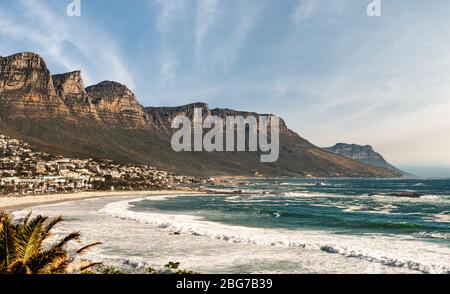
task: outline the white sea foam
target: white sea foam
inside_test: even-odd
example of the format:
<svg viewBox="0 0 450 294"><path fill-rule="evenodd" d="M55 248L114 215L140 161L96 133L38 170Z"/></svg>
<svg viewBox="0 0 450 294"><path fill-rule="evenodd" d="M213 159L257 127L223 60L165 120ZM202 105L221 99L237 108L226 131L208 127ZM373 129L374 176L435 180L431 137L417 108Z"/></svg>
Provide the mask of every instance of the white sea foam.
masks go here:
<svg viewBox="0 0 450 294"><path fill-rule="evenodd" d="M283 182L277 185L282 186L288 186L305 187L322 186L329 186L329 184L321 182L313 183L297 183L287 182Z"/></svg>
<svg viewBox="0 0 450 294"><path fill-rule="evenodd" d="M373 195L369 196L371 199L382 202L388 202L409 203L446 203L450 202L450 196L440 195L423 195L417 198L401 197L392 196L380 194L371 194Z"/></svg>
<svg viewBox="0 0 450 294"><path fill-rule="evenodd" d="M374 214L391 214L396 207L395 205L389 204L371 208L367 207L365 207L366 209L363 208L357 211L364 212ZM358 210L353 210L356 211Z"/></svg>
<svg viewBox="0 0 450 294"><path fill-rule="evenodd" d="M450 240L450 233L432 232L418 232L420 233L415 233L412 235L418 238L436 239L445 240Z"/></svg>
<svg viewBox="0 0 450 294"><path fill-rule="evenodd" d="M450 258L442 258L450 256L450 249L446 246L419 241L415 237L380 236L352 236L336 235L328 232L314 231L298 231L255 228L227 225L203 220L199 216L158 213L139 212L130 210L130 205L147 198L141 198L133 200L109 203L102 208L100 212L119 219L130 220L172 230L180 233L219 239L237 243L295 247L310 249L369 261L395 267L401 267L428 273L450 273Z"/></svg>
<svg viewBox="0 0 450 294"><path fill-rule="evenodd" d="M446 212L438 214L433 215L434 219L434 221L438 222L449 223L450 223L450 213L444 213Z"/></svg>
<svg viewBox="0 0 450 294"><path fill-rule="evenodd" d="M342 211L349 212L365 212L369 210L369 207L365 205L352 205L345 207L346 208Z"/></svg>
<svg viewBox="0 0 450 294"><path fill-rule="evenodd" d="M287 182L283 182L283 183L278 184L281 186L296 186L299 184Z"/></svg>
<svg viewBox="0 0 450 294"><path fill-rule="evenodd" d="M420 197L420 199L435 200L441 200L445 198L443 196L435 195L424 195Z"/></svg>
<svg viewBox="0 0 450 294"><path fill-rule="evenodd" d="M287 197L346 197L343 195L330 194L319 192L313 192L305 191L303 192L285 192L277 194L280 196Z"/></svg>
<svg viewBox="0 0 450 294"><path fill-rule="evenodd" d="M236 190L237 189L232 188L228 188L224 189L225 188L220 189L216 188L208 188L208 190L212 192L223 193L230 193Z"/></svg>

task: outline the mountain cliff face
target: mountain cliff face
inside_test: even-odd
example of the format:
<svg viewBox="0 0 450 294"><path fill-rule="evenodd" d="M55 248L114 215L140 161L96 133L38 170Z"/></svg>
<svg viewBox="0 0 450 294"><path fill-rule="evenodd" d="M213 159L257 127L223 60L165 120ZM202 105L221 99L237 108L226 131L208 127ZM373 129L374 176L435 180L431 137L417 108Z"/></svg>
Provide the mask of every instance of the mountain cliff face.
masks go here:
<svg viewBox="0 0 450 294"><path fill-rule="evenodd" d="M400 170L386 161L382 155L378 153L369 145L361 146L363 145L351 144L339 143L332 147L324 148L326 150L345 157L364 163L369 165L397 171L404 175L408 174Z"/></svg>
<svg viewBox="0 0 450 294"><path fill-rule="evenodd" d="M86 93L96 107L97 111L103 122L105 122L110 125L116 125L118 124L130 128L146 128L148 124L146 115L142 107L138 102L132 91L125 86L115 82L105 81L96 85L86 88Z"/></svg>
<svg viewBox="0 0 450 294"><path fill-rule="evenodd" d="M30 53L21 53L7 57L0 57L0 100L4 111L9 111L12 117L17 117L24 116L36 118L46 118L52 116L63 115L67 113L63 103L56 94L50 73L41 57L36 54Z"/></svg>
<svg viewBox="0 0 450 294"><path fill-rule="evenodd" d="M85 90L84 83L82 79L80 71L75 71L73 72L55 75L52 76L53 83L55 90L57 94L63 101L75 103L79 102L84 103L89 103L88 97Z"/></svg>
<svg viewBox="0 0 450 294"><path fill-rule="evenodd" d="M60 74L52 76L53 83L57 96L63 101L68 113L66 119L71 120L75 123L79 121L78 117L89 117L96 120L101 121L96 108L87 94L84 87L84 83L80 71L76 71L68 73Z"/></svg>
<svg viewBox="0 0 450 294"><path fill-rule="evenodd" d="M113 82L105 81L85 89L83 80L80 71L76 71L52 76L47 68L45 63L39 55L32 53L22 53L0 59L0 99L4 107L3 112L7 112L10 117L52 118L59 117L68 121L82 123L85 118L93 119L104 125L113 126L117 125L128 128L142 128L147 127L146 116L141 106L134 95L126 86Z"/></svg>
<svg viewBox="0 0 450 294"><path fill-rule="evenodd" d="M70 156L113 159L122 162L143 163L184 175L237 175L248 176L257 173L269 176L362 177L391 177L399 175L397 171L380 167L375 167L331 153L312 144L288 128L284 121L280 119L280 157L276 163L260 163L260 152L185 152L177 153L172 150L170 144L173 131L170 127L172 118L181 114L192 117L194 108L203 108L203 115L229 116L238 115L246 116L251 115L257 116L261 114L224 109L210 109L206 103L198 103L177 107L142 107L130 89L116 82L107 81L85 88L81 73L77 71L52 76L40 56L33 53L21 53L6 57L0 57L0 133L26 141L44 151Z"/></svg>
<svg viewBox="0 0 450 294"><path fill-rule="evenodd" d="M253 112L238 111L229 109L218 109L220 108L210 109L208 104L200 102L176 107L146 107L145 109L148 119L149 126L171 132L171 122L174 117L181 115L188 117L192 121L195 108L202 110L203 118L210 116L216 116L223 119L228 116L241 116L245 118L252 116L258 119L261 116L269 117L268 124L269 128L271 125L271 120L272 114L260 114ZM293 131L289 130L283 119L279 118L279 127L280 133L289 134L293 134Z"/></svg>

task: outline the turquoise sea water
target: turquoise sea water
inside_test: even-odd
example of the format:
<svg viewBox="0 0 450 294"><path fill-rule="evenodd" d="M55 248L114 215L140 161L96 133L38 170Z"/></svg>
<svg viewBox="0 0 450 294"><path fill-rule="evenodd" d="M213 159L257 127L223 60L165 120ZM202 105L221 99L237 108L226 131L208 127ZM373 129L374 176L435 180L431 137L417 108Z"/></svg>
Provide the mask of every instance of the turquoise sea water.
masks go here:
<svg viewBox="0 0 450 294"><path fill-rule="evenodd" d="M291 230L321 230L336 234L349 234L353 235L364 234L406 235L435 242L442 242L450 245L450 180L438 179L432 180L344 179L322 180L287 179L273 179L271 180L254 180L236 181L224 186L215 186L220 190L242 190L246 194L236 195L228 195L169 198L163 201L156 201L149 199L134 203L131 209L135 211L152 211L193 215L205 220L230 225L259 228L279 228ZM421 198L395 197L388 194L410 192L421 194Z"/></svg>
<svg viewBox="0 0 450 294"><path fill-rule="evenodd" d="M89 253L92 260L101 261L131 272L142 273L148 266L161 267L169 261L180 261L184 268L206 273L450 273L450 180L438 179L397 180L351 179L261 179L257 180L238 180L222 185L210 186L221 194L175 195L132 195L73 201L33 208L33 212L53 216L63 214L67 220L58 228L58 233L64 234L75 230L83 232L84 242L100 241L104 244ZM389 194L401 194L406 192L422 195L416 198L398 197ZM29 213L27 209L17 213L23 216ZM237 190L241 190L235 194L224 193Z"/></svg>

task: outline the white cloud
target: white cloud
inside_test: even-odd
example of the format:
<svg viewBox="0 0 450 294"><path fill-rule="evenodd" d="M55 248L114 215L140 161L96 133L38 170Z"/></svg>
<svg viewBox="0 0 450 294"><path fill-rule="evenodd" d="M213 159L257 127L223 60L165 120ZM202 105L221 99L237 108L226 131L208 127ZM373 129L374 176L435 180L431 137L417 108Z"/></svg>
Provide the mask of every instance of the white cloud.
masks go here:
<svg viewBox="0 0 450 294"><path fill-rule="evenodd" d="M160 57L160 71L163 75L162 82L175 78L177 67L185 68L187 64L199 72L214 71L228 72L235 64L248 37L259 21L265 4L259 1L246 2L236 1L221 2L217 0L155 0L151 3L156 3L159 11L157 16L156 27L160 35Z"/></svg>
<svg viewBox="0 0 450 294"><path fill-rule="evenodd" d="M63 10L59 15L44 4L33 0L20 0L19 3L22 7L23 19L4 14L0 15L0 30L2 34L9 35L10 39L19 42L26 42L28 47L35 46L37 52L56 64L69 71L81 69L86 84L97 82L106 79L115 80L125 84L131 88L135 87L133 79L124 62L117 44L105 32L94 29L87 24L81 24L71 27L68 23L69 18ZM79 54L70 54L64 46L71 46L84 56L84 63Z"/></svg>
<svg viewBox="0 0 450 294"><path fill-rule="evenodd" d="M264 10L264 5L258 4L248 6L244 5L240 6L234 13L232 21L228 25L229 27L228 32L222 35L215 45L211 62L216 65L220 66L224 72L228 72L235 64L240 54L241 50L251 33L256 27L258 23L261 19L262 13ZM256 1L251 3L257 3Z"/></svg>
<svg viewBox="0 0 450 294"><path fill-rule="evenodd" d="M299 2L294 12L291 16L292 21L297 25L303 23L311 17L312 17L315 12L319 6L320 4L319 0L299 0Z"/></svg>
<svg viewBox="0 0 450 294"><path fill-rule="evenodd" d="M171 36L176 35L176 40L181 37L178 31L173 30L180 27L175 27L175 23L180 22L183 18L189 5L192 4L191 0L155 0L152 2L157 4L159 8L159 13L156 22L156 26L161 38L159 45L161 49L158 59L160 68L161 82L164 84L175 78L178 64L179 63L177 55L177 44L174 46Z"/></svg>
<svg viewBox="0 0 450 294"><path fill-rule="evenodd" d="M162 59L161 66L161 78L163 82L166 82L174 78L175 74L177 61L175 58L166 56Z"/></svg>
<svg viewBox="0 0 450 294"><path fill-rule="evenodd" d="M196 49L195 48L196 54L196 58L197 62L200 60L203 52L203 45L204 41L207 36L208 32L214 23L217 17L218 11L218 0L197 0L196 25L195 35Z"/></svg>
<svg viewBox="0 0 450 294"><path fill-rule="evenodd" d="M157 19L157 27L160 33L167 33L170 29L171 25L176 19L183 11L188 0L156 0L156 2L161 8L161 12Z"/></svg>
<svg viewBox="0 0 450 294"><path fill-rule="evenodd" d="M53 31L44 31L35 26L18 21L5 14L0 11L0 30L2 34L7 35L11 38L18 40L25 41L38 45L44 52L35 52L38 53L45 53L60 65L68 70L77 66L77 65L70 60L70 58L65 58L61 53L60 46L63 41L67 39L67 35L60 31L60 27L56 27ZM45 19L48 23L48 18ZM33 1L29 3L32 5Z"/></svg>

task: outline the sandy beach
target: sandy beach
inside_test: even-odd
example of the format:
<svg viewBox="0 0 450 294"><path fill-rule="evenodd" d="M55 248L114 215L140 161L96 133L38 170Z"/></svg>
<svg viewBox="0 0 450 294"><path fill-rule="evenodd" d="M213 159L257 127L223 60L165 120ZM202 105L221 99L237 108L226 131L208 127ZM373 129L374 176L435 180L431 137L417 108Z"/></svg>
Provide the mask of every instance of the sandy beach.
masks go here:
<svg viewBox="0 0 450 294"><path fill-rule="evenodd" d="M190 194L192 193L199 194L199 192L187 191L179 190L175 191L171 190L161 190L159 191L119 191L115 192L109 191L83 192L75 193L55 194L28 196L0 196L0 211L13 211L35 206L60 203L62 202L87 199L108 197L131 196L147 195L152 196L164 195L173 194L171 195L180 194Z"/></svg>

